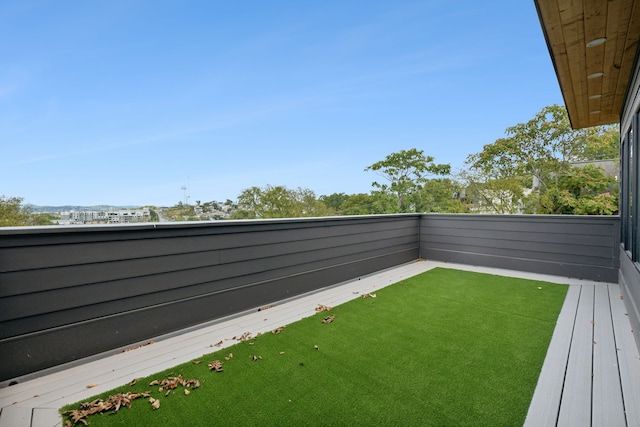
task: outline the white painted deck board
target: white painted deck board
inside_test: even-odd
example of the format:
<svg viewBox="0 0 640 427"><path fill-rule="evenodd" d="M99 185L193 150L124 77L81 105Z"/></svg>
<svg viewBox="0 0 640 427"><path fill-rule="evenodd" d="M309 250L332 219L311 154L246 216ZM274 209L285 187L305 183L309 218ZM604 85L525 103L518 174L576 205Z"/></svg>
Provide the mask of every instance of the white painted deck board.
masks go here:
<svg viewBox="0 0 640 427"><path fill-rule="evenodd" d="M556 328L552 337L526 419L524 427L556 426L564 383L563 379L566 371L577 308L581 290L581 286L570 286L556 324Z"/></svg>
<svg viewBox="0 0 640 427"><path fill-rule="evenodd" d="M609 289L612 312L612 317L615 336L617 354L626 416L628 426L640 426L640 355L636 346L631 327L627 314L627 310L624 304L621 291L619 287L610 286Z"/></svg>
<svg viewBox="0 0 640 427"><path fill-rule="evenodd" d="M61 425L61 420L59 420L58 410L53 408L33 408L31 427L56 427Z"/></svg>
<svg viewBox="0 0 640 427"><path fill-rule="evenodd" d="M15 427L27 427L31 426L32 409L28 407L14 406L7 406L9 407L4 407L0 413L0 426Z"/></svg>
<svg viewBox="0 0 640 427"><path fill-rule="evenodd" d="M594 288L583 288L580 295L569 356L557 426L563 427L586 426L591 426L592 384L593 309Z"/></svg>
<svg viewBox="0 0 640 427"><path fill-rule="evenodd" d="M592 404L592 425L596 426L605 425L621 426L625 425L625 419L622 393L612 319L608 286L595 287L593 338L593 381Z"/></svg>

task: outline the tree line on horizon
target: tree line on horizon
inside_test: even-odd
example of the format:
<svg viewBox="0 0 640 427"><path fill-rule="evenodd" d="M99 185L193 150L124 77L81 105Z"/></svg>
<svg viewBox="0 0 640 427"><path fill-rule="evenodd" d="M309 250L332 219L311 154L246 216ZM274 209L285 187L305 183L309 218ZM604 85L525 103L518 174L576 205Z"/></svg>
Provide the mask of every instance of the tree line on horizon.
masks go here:
<svg viewBox="0 0 640 427"><path fill-rule="evenodd" d="M558 214L612 215L618 212L618 187L616 177L590 162L619 158L619 132L616 126L600 126L584 129L572 129L564 106L552 105L543 108L529 121L507 128L504 137L484 146L481 152L469 155L465 162L467 170L453 174L449 164L437 164L433 157L416 148L391 153L383 159L363 169L383 179L373 181L371 192L354 194L338 193L318 196L310 189L268 185L262 187L254 186L243 190L238 197L229 218L238 219L283 218L427 212L439 213ZM51 218L44 215L34 215L21 205L23 198L0 196L0 226L52 224ZM194 219L191 207L179 203L170 210L173 220ZM190 216L180 214L186 211Z"/></svg>
<svg viewBox="0 0 640 427"><path fill-rule="evenodd" d="M349 194L337 193L317 197L313 191L305 188L290 189L283 186L252 187L242 191L238 198L238 208L231 217L236 219L304 217L425 212L429 213L568 214L610 215L618 213L618 187L616 177L609 174L602 168L590 163L602 160L617 160L619 156L619 132L616 126L601 126L576 130L572 129L564 106L552 105L543 108L530 121L507 128L504 137L484 146L481 152L469 155L466 160L466 170L452 175L450 164L436 164L434 158L415 148L392 153L365 168L364 172L372 172L383 179L372 182L372 190L368 193Z"/></svg>

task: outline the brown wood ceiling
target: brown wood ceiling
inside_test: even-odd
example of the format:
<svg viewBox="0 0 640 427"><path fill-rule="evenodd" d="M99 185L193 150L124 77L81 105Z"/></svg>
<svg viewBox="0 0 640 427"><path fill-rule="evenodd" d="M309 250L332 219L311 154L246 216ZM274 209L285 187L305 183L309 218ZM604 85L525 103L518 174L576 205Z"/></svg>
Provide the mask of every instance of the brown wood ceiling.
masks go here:
<svg viewBox="0 0 640 427"><path fill-rule="evenodd" d="M619 122L628 83L632 71L640 37L640 0L534 0L573 128L581 128ZM606 42L589 48L586 43L606 37Z"/></svg>

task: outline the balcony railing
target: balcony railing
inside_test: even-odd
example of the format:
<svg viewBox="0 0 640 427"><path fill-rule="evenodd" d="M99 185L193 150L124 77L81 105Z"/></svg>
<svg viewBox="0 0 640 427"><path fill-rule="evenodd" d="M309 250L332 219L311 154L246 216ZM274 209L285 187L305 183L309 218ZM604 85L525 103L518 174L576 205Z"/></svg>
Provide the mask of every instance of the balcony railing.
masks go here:
<svg viewBox="0 0 640 427"><path fill-rule="evenodd" d="M100 226L17 228L0 228L0 360L0 381L3 385L36 372L105 352L115 350L158 336L309 292L419 258L557 275L617 283L619 260L619 217L610 217L405 214L376 216L198 223L141 224L122 226Z"/></svg>

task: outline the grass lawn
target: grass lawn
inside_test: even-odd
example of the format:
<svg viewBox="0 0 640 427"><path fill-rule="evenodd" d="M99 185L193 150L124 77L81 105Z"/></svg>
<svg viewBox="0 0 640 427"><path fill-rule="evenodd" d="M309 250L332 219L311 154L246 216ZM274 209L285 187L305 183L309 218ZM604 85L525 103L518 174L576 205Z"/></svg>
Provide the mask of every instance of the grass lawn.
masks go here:
<svg viewBox="0 0 640 427"><path fill-rule="evenodd" d="M263 426L336 425L471 426L521 426L524 420L567 288L563 285L439 268L379 290L374 298L359 298L289 325L278 334L269 333L202 357L200 364L186 363L104 394L103 398L115 393L152 391L151 396L161 401L160 409L154 410L147 399L139 399L116 414L93 415L87 419L92 426L205 426L222 425ZM201 386L185 394L181 386L166 395L149 382L178 375L186 379L199 379ZM214 360L223 361L223 372L210 371L207 365ZM332 323L323 323L321 319L335 314ZM78 408L78 403L63 409ZM227 362L224 357L234 354Z"/></svg>

